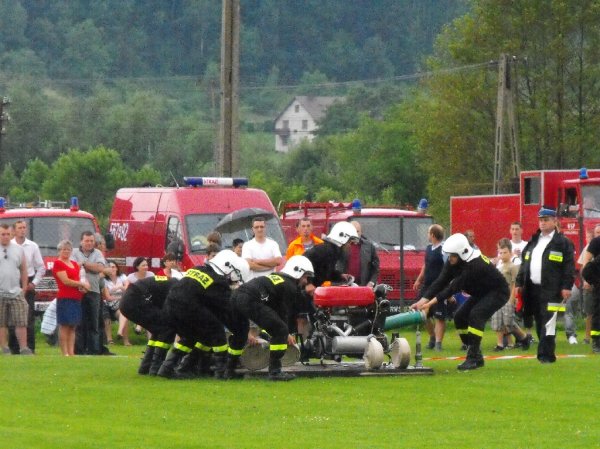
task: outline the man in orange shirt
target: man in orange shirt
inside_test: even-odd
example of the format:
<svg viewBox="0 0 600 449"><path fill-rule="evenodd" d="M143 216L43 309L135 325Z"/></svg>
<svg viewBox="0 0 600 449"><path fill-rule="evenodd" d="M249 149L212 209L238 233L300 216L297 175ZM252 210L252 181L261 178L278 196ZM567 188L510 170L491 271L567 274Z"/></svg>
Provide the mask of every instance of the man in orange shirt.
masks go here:
<svg viewBox="0 0 600 449"><path fill-rule="evenodd" d="M310 218L304 217L297 221L296 228L299 235L297 238L290 243L286 252L286 259L290 259L293 255L302 255L307 250L318 244L322 244L323 240L315 236L312 232L312 224Z"/></svg>

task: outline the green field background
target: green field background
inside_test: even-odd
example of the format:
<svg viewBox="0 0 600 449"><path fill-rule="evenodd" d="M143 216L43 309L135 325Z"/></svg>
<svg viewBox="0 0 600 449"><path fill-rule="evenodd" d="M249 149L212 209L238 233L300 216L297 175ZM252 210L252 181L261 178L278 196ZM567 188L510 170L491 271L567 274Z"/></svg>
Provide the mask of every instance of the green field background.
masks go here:
<svg viewBox="0 0 600 449"><path fill-rule="evenodd" d="M118 356L81 357L67 358L59 356L57 348L38 341L38 353L35 357L0 356L0 448L409 448L600 448L600 423L598 417L600 382L600 357L591 355L590 345L568 345L563 333L558 336L557 355L580 354L586 357L560 359L553 365L541 365L535 359L487 360L484 369L465 373L455 370L459 361L444 358L462 355L456 335L450 329L442 353L424 349L425 365L433 368L435 375L406 377L297 379L287 383L275 383L264 380L222 381L209 380L173 381L137 375L136 371L143 345L110 347ZM493 355L494 337L488 330L484 342L484 355ZM534 345L529 351L509 350L500 355L533 355ZM401 334L414 344L414 331L406 331Z"/></svg>

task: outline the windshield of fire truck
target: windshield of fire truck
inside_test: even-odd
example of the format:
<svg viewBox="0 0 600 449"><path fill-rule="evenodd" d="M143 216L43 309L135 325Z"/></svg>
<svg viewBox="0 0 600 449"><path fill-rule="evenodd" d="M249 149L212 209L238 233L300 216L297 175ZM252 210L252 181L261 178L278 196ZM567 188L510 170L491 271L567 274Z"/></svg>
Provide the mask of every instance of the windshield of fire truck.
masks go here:
<svg viewBox="0 0 600 449"><path fill-rule="evenodd" d="M361 223L363 236L388 250L399 250L401 238L400 230L402 222L403 232L403 248L406 250L424 250L428 244L428 229L434 220L430 217L358 217L355 219Z"/></svg>
<svg viewBox="0 0 600 449"><path fill-rule="evenodd" d="M214 230L217 225L223 218L225 214L198 214L194 215L186 215L185 220L187 231L188 246L191 252L196 253L206 252L207 241L206 236ZM233 240L237 238L241 239L245 242L253 238L252 225L252 219L248 218L234 221L218 229L222 236L222 249L231 248ZM267 236L277 242L283 255L287 247L282 229L278 217L272 217L266 220Z"/></svg>
<svg viewBox="0 0 600 449"><path fill-rule="evenodd" d="M600 186L594 185L587 185L581 187L582 194L583 198L583 213L584 217L589 218L600 218Z"/></svg>
<svg viewBox="0 0 600 449"><path fill-rule="evenodd" d="M28 227L28 238L38 244L43 257L52 256L57 256L57 244L62 240L67 239L71 241L74 247L78 247L81 237L82 232L87 231L96 232L94 224L92 220L88 218L74 217L14 217L0 219L0 223L6 223L11 225L17 221L21 220L26 222Z"/></svg>

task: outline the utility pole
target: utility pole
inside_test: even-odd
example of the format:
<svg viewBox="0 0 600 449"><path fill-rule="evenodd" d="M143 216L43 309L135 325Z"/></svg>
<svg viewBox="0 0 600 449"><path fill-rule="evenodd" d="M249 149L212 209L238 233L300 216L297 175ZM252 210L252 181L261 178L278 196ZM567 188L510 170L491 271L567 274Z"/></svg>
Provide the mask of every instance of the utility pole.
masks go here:
<svg viewBox="0 0 600 449"><path fill-rule="evenodd" d="M3 137L6 133L5 125L10 119L9 115L5 110L10 104L9 98L3 97L0 101L0 168L3 164L1 162L4 157L2 150L2 141Z"/></svg>
<svg viewBox="0 0 600 449"><path fill-rule="evenodd" d="M520 170L519 158L518 139L516 124L515 97L515 91L516 87L511 78L511 62L516 63L517 59L513 56L510 61L506 54L501 54L498 66L497 112L496 119L495 148L493 194L500 194L500 185L503 180L503 163L502 158L506 131L505 114L508 116L508 137L510 142L512 161L512 178L518 178Z"/></svg>
<svg viewBox="0 0 600 449"><path fill-rule="evenodd" d="M238 174L239 168L239 119L238 112L239 98L238 94L239 78L239 51L240 5L239 0L222 0L222 24L221 67L221 117L219 147L217 164L218 176L234 176Z"/></svg>

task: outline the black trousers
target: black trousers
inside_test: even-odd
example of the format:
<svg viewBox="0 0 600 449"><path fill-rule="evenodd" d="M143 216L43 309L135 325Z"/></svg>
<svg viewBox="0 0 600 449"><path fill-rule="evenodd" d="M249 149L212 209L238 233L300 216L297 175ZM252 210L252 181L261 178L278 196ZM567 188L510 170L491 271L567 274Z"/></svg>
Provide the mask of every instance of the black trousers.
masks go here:
<svg viewBox="0 0 600 449"><path fill-rule="evenodd" d="M237 334L234 330L230 343L232 348L238 350L243 348L246 342L249 324L247 320L251 320L268 333L270 337L270 345L287 345L287 338L289 333L288 326L285 320L273 309L259 300L256 300L245 294L238 294L232 299L234 315L237 323ZM282 356L284 353L280 351Z"/></svg>
<svg viewBox="0 0 600 449"><path fill-rule="evenodd" d="M127 289L120 302L120 312L131 321L140 325L151 333L151 340L155 340L171 344L175 336L175 331L170 324L168 315L159 307L152 302L146 299L142 293L136 289Z"/></svg>
<svg viewBox="0 0 600 449"><path fill-rule="evenodd" d="M536 331L539 341L537 352L537 356L538 360L550 361L552 362L556 360L555 351L555 335L546 335L546 324L552 317L554 313L547 310L549 302L556 302L556 300L549 301L553 298L544 297L542 294L541 286L527 283L527 297L526 299L527 309L533 317L535 323Z"/></svg>
<svg viewBox="0 0 600 449"><path fill-rule="evenodd" d="M591 334L591 338L600 338L600 285L594 285L592 293L592 311Z"/></svg>
<svg viewBox="0 0 600 449"><path fill-rule="evenodd" d="M458 331L470 329L475 329L483 333L486 323L496 311L500 309L508 301L508 297L503 291L492 291L479 298L471 297L457 309L454 316L455 326Z"/></svg>

